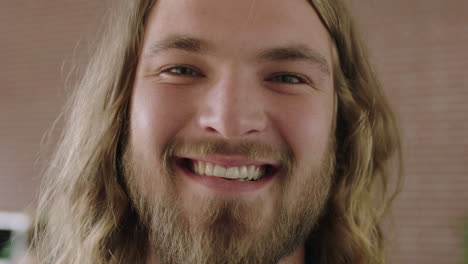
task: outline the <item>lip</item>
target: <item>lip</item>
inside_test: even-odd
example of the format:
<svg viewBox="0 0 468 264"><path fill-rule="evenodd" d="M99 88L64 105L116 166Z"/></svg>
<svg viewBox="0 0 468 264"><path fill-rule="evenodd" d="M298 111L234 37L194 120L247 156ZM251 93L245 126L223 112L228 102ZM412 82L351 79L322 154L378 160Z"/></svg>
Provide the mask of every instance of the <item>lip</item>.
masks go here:
<svg viewBox="0 0 468 264"><path fill-rule="evenodd" d="M211 176L207 176L195 174L185 167L176 164L176 170L178 171L189 180L205 187L217 193L230 196L234 196L242 194L246 194L255 192L265 188L277 177L278 171L268 175L266 175L262 178L256 181L239 181L227 179ZM248 164L253 165L265 165L268 163L246 163L240 160L231 160L231 162L214 162L213 159L197 159L220 164L232 166L236 166L241 162L243 162L239 164L244 165Z"/></svg>

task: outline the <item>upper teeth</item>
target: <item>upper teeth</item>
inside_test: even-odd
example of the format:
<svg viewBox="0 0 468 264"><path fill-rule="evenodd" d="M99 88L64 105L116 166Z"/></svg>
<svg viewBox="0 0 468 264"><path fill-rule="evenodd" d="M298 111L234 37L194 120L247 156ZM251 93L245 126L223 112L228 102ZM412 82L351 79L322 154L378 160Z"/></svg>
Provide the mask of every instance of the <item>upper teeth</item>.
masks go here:
<svg viewBox="0 0 468 264"><path fill-rule="evenodd" d="M226 178L235 179L258 180L264 173L264 169L261 167L253 165L245 166L232 167L228 167L228 168L211 163L207 162L199 161L193 161L193 169L196 174L202 175L219 177Z"/></svg>

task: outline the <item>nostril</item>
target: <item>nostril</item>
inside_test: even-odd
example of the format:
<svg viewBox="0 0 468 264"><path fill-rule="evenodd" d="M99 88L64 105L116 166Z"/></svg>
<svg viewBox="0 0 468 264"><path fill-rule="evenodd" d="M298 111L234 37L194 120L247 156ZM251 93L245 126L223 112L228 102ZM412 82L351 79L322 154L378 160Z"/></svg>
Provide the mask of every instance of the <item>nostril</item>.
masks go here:
<svg viewBox="0 0 468 264"><path fill-rule="evenodd" d="M260 130L254 129L253 129L249 131L245 134L250 134L248 135L253 134L260 132Z"/></svg>
<svg viewBox="0 0 468 264"><path fill-rule="evenodd" d="M206 127L206 130L209 132L217 132L217 130L212 127Z"/></svg>
<svg viewBox="0 0 468 264"><path fill-rule="evenodd" d="M240 107L235 107L228 105L224 105L216 108L211 107L211 108L200 111L197 118L198 126L200 128L206 133L215 134L215 133L227 138L251 135L264 132L267 126L268 120L262 109L248 105Z"/></svg>

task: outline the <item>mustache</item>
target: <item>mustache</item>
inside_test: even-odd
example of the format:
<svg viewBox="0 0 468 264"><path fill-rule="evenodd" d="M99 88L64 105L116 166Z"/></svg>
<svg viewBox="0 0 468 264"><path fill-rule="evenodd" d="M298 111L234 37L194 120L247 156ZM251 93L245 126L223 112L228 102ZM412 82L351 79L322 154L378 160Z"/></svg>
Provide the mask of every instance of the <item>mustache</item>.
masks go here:
<svg viewBox="0 0 468 264"><path fill-rule="evenodd" d="M250 140L230 141L220 139L210 140L206 139L190 140L175 138L166 143L163 148L162 159L167 164L172 159L178 156L191 155L198 156L221 155L231 155L242 156L248 159L254 160L265 159L272 160L279 165L280 168L286 171L290 171L294 167L295 161L295 157L291 148L286 145L276 146L255 141Z"/></svg>

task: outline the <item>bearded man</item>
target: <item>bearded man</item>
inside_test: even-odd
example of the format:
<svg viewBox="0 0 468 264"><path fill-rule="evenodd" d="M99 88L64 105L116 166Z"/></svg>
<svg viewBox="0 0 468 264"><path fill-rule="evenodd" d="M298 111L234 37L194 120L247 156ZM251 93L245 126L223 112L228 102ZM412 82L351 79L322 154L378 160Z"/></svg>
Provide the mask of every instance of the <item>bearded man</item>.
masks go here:
<svg viewBox="0 0 468 264"><path fill-rule="evenodd" d="M69 103L69 114L59 147L47 173L39 204L34 249L38 263L145 263L149 264L334 263L384 263L383 236L379 223L392 195L387 191L389 162L394 155L399 159L399 137L395 119L381 90L344 5L341 0L196 0L124 1L112 19L99 47Z"/></svg>

